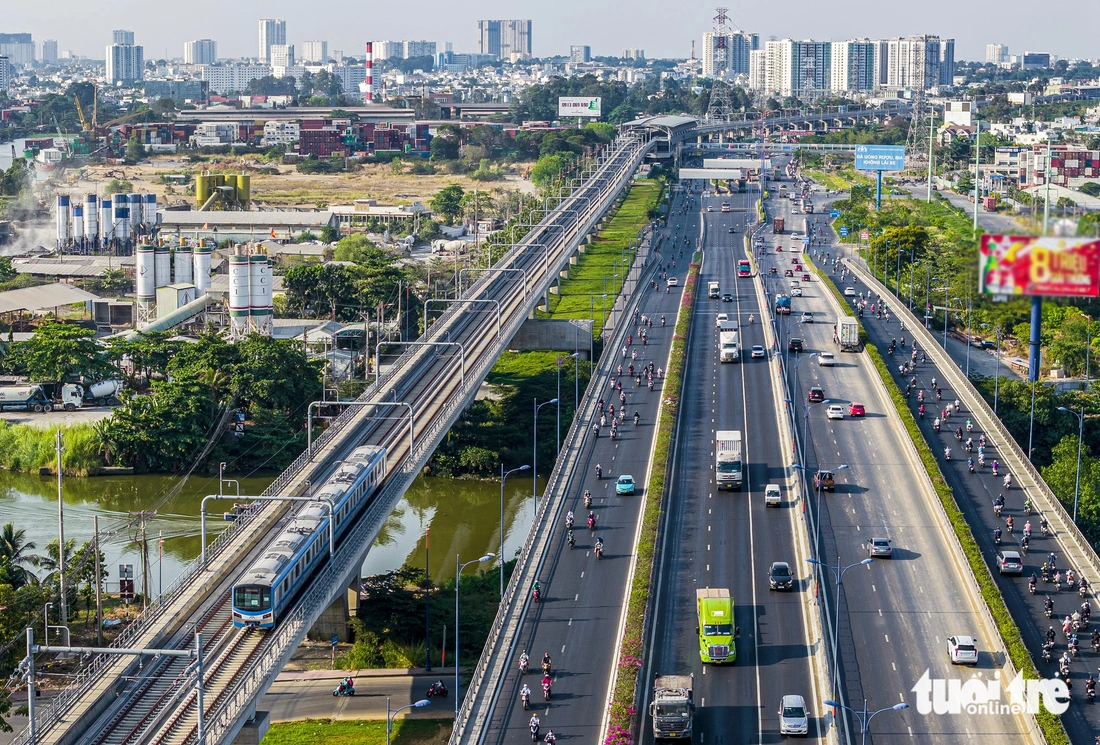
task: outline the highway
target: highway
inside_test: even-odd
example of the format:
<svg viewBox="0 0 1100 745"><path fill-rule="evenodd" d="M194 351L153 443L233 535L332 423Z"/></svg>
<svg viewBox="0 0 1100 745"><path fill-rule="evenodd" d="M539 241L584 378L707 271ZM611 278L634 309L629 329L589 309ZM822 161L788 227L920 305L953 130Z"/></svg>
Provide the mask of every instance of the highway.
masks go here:
<svg viewBox="0 0 1100 745"><path fill-rule="evenodd" d="M535 288L547 282L568 253L567 231L589 213L599 212L598 201L611 198L624 175L632 173L641 147L634 141L605 159L599 172L502 259L500 264L524 270L522 282L513 274L486 274L476 281L465 296L492 299L501 315L454 306L438 317L424 338L462 343L469 362L463 377L453 356L423 347L411 350L364 395L364 401L384 399L408 403L418 413L414 428L409 418L395 417L379 420L370 407L355 407L340 419L274 483L268 493L298 495L327 476L346 451L365 442L388 448L390 478L337 550L335 560L321 568L277 629L265 635L227 627L227 590L236 575L263 546L262 537L278 524L287 508L283 505L259 505L221 536L207 571L188 572L169 592L167 606L155 606L116 643L140 647L189 646L191 629L205 631L205 669L208 738L230 737L249 702L261 695L289 652L354 569L403 486L429 454L538 297L524 290L525 283ZM144 666L136 680L126 670L129 660L95 658L74 686L38 713L37 742L58 742L75 732L92 731L90 742L181 742L193 739L196 725L194 698L183 673L186 659L175 665L163 658ZM15 742L27 742L32 738L26 730ZM97 701L105 701L105 712L92 709Z"/></svg>
<svg viewBox="0 0 1100 745"><path fill-rule="evenodd" d="M691 332L680 420L658 567L651 657L641 678L647 696L653 674L694 674L696 703L695 742L712 743L779 742L778 711L783 694L803 694L810 714L810 740L819 741L824 733L821 698L816 686L807 614L818 612L808 598L810 570L796 533L800 528L799 499L788 489L787 467L791 460L780 439L773 372L769 359L751 359L748 352L754 344L767 346L762 323L767 314L760 305L753 278L736 278L735 259L745 257L743 242L746 216L754 222L759 191L702 197L706 230L705 254ZM707 587L728 587L735 603L737 658L733 665L704 665L700 662L695 589ZM741 491L717 491L714 480L715 431L741 429L745 448L745 482ZM742 334L742 360L738 363L718 363L716 316L721 312L738 321ZM800 581L793 592L770 592L767 574L772 561L787 561ZM781 508L765 508L762 491L767 483L779 484L784 496ZM717 280L721 291L734 294L731 303L706 297L706 283ZM644 716L642 743L653 743L651 718ZM693 227L699 213L675 218ZM721 213L721 202L731 202L732 213Z"/></svg>
<svg viewBox="0 0 1100 745"><path fill-rule="evenodd" d="M826 404L809 408L808 469L847 467L836 471L837 491L821 496L822 558L831 565L849 565L867 558L865 543L873 537L888 537L893 544L894 559L877 559L868 566L855 566L845 575L840 606L840 674L847 705L861 710L865 700L872 711L904 702L914 708L877 717L871 730L875 742L956 743L962 741L1021 742L1030 723L1014 715L979 713L960 716L918 714L913 687L927 671L931 678L969 679L973 672L951 667L946 640L956 634L975 636L980 654L976 674L988 678L1002 671L1004 654L982 610L966 565L954 545L940 508L872 365L865 354L842 353L832 339L837 311L826 288L817 280L803 283L804 297L793 299L791 316L777 316L781 339L803 338L806 352L791 355L789 369L801 428L810 386L821 386L828 401L845 406L854 401L866 404L866 418L827 419ZM792 247L799 244L808 217L790 214L790 201L772 200L773 214L786 216L789 235L775 236L768 230L762 272L775 265L780 277L768 283L786 293L790 280L781 276L791 265ZM836 353L836 366L822 367L811 354L822 350ZM834 605L835 581L827 572L821 591L828 593L830 606ZM813 312L814 323L800 323L803 312ZM852 721L852 732L859 733L859 724Z"/></svg>
<svg viewBox="0 0 1100 745"><path fill-rule="evenodd" d="M932 424L935 414L958 394L945 381L944 371L929 360L918 365L916 373L919 388L925 390L928 414L919 423L972 530L1010 612L1020 627L1023 638L1041 675L1053 678L1057 670L1056 662L1043 663L1041 648L1044 631L1053 624L1057 632L1054 658L1060 657L1067 650L1066 637L1062 634L1060 620L1078 608L1081 602L1076 593L1068 591L1055 592L1052 584L1042 582L1040 568L1051 552L1057 554L1058 566L1065 570L1069 564L1066 553L1055 537L1040 535L1038 514L1025 515L1019 474L1013 473L1016 483L1012 489L1003 489L1003 475L1009 471L1003 455L998 455L997 436L987 432L991 444L986 450L986 466L973 475L968 472L966 451L955 440L954 429L965 425L968 415L966 408L948 420L951 425L935 434ZM1072 706L1061 718L1072 741L1081 745L1092 745L1100 728L1100 709L1087 705L1084 696L1086 678L1100 666L1100 656L1091 650L1088 631L1081 635L1081 657L1071 662ZM1028 554L1024 556L1023 577L1000 576L996 570L996 556L998 549L993 540L993 530L998 527L1004 530L1002 548L1021 551L1020 541L1024 527L1030 519L1033 528ZM870 339L888 360L889 339L899 337L901 333L896 318L887 323L872 319L866 325ZM942 390L943 402L937 407L931 391L931 379L935 375ZM992 503L997 494L1004 494L1005 504L1000 520L994 513ZM1045 618L1043 602L1048 597L1053 598L1055 619ZM1027 578L1034 573L1038 578L1038 591L1032 596L1027 589ZM1002 469L998 477L992 476L991 463L996 457L1002 461ZM1004 522L1010 515L1015 522L1015 532L1009 536ZM952 448L953 457L950 464L943 459L943 449L948 446ZM983 430L977 425L969 436L977 440ZM1089 599L1094 609L1100 610L1094 591ZM1094 586L1100 577L1085 575ZM1098 627L1095 620L1089 630ZM912 406L917 406L915 392Z"/></svg>
<svg viewBox="0 0 1100 745"><path fill-rule="evenodd" d="M610 674L615 663L628 578L632 562L651 452L655 418L663 389L663 380L656 380L653 392L624 377L627 419L620 427L621 437L612 442L606 428L576 463L581 478L573 478L565 503L576 514L575 545L571 550L565 540L564 512L557 517L558 528L539 576L544 594L542 602L529 604L491 720L485 730L484 743L513 743L528 737L529 713L520 706L519 689L525 682L532 689L532 703L541 720L543 733L552 728L559 736L582 742L596 742L603 736L600 726L606 707ZM644 347L636 337L629 349L638 353L637 365L654 363L655 368L666 368L681 291L674 287L670 293L648 290L648 277L639 296L635 293L640 311L654 320ZM544 651L553 659L553 693L550 702L542 700L539 667ZM636 496L615 496L614 479L621 474L631 474L638 483ZM587 530L582 491L592 490L597 523L595 534ZM604 402L620 407L608 377L594 379L605 389ZM518 672L518 655L525 648L531 656L531 672L523 677ZM595 536L602 536L606 545L603 560L597 560L592 550ZM673 272L683 284L688 260L686 253ZM595 480L596 463L604 468L603 480ZM636 410L640 415L640 425L635 427L631 418ZM631 358L621 359L625 374ZM666 316L667 326L661 327L660 316Z"/></svg>

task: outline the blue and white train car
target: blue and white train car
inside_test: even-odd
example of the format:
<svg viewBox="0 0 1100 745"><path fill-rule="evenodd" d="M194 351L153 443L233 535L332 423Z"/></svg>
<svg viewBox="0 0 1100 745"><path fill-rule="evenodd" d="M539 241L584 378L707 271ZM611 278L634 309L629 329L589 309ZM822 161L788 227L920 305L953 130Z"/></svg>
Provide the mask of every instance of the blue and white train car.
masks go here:
<svg viewBox="0 0 1100 745"><path fill-rule="evenodd" d="M318 500L304 503L284 525L258 558L240 578L232 590L232 616L235 627L273 628L282 613L286 611L315 569L324 561L328 561L330 501L334 510L333 535L337 547L348 527L353 524L363 505L369 501L386 476L386 450L375 446L362 446L354 450L314 495Z"/></svg>

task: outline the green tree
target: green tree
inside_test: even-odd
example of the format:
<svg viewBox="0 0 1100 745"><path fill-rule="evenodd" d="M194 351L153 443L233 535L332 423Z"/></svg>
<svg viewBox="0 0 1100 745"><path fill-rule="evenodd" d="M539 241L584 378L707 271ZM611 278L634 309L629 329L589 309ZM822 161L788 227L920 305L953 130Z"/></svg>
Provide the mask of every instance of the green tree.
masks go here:
<svg viewBox="0 0 1100 745"><path fill-rule="evenodd" d="M320 236L320 241L327 243L336 243L339 239L339 234L336 228L330 225L327 225L322 228Z"/></svg>
<svg viewBox="0 0 1100 745"><path fill-rule="evenodd" d="M77 376L83 376L95 380L110 376L114 371L96 340L94 331L76 325L50 322L42 325L32 338L12 345L12 362L25 374L36 382L63 382Z"/></svg>
<svg viewBox="0 0 1100 745"><path fill-rule="evenodd" d="M1092 197L1100 197L1100 183L1094 182L1084 182L1079 188L1080 191Z"/></svg>
<svg viewBox="0 0 1100 745"><path fill-rule="evenodd" d="M15 278L17 274L9 257L3 256L5 257L0 257L0 282L7 282Z"/></svg>
<svg viewBox="0 0 1100 745"><path fill-rule="evenodd" d="M8 581L16 587L37 582L37 578L32 569L40 564L42 557L32 553L36 548L36 543L25 540L25 529L16 529L14 523L5 523L0 533L0 564L5 567Z"/></svg>
<svg viewBox="0 0 1100 745"><path fill-rule="evenodd" d="M125 160L131 164L137 163L146 157L146 152L144 147L138 139L136 135L132 135L127 144Z"/></svg>
<svg viewBox="0 0 1100 745"><path fill-rule="evenodd" d="M107 195L112 195L118 193L129 193L133 191L133 183L127 180L120 180L113 178L107 183L104 189L104 193Z"/></svg>
<svg viewBox="0 0 1100 745"><path fill-rule="evenodd" d="M540 188L544 188L564 170L567 164L566 158L558 153L551 155L545 155L539 158L531 173L531 181Z"/></svg>
<svg viewBox="0 0 1100 745"><path fill-rule="evenodd" d="M284 276L284 287L286 291L289 309L295 312L311 313L316 317L323 312L333 320L355 320L359 304L355 287L355 271L342 265L325 264L293 267Z"/></svg>
<svg viewBox="0 0 1100 745"><path fill-rule="evenodd" d="M443 216L448 225L453 224L454 219L461 215L464 191L459 184L451 184L438 192L431 200L430 205L434 213Z"/></svg>
<svg viewBox="0 0 1100 745"><path fill-rule="evenodd" d="M1075 491L1078 487L1077 472L1077 433L1062 438L1052 450L1052 463L1042 468L1041 472L1044 480L1069 512L1073 512ZM1088 539L1094 546L1100 543L1100 461L1090 455L1087 449L1082 453L1078 503L1078 523Z"/></svg>
<svg viewBox="0 0 1100 745"><path fill-rule="evenodd" d="M631 105L627 103L622 103L609 113L608 118L608 122L613 125L619 125L631 121L637 117L637 110Z"/></svg>

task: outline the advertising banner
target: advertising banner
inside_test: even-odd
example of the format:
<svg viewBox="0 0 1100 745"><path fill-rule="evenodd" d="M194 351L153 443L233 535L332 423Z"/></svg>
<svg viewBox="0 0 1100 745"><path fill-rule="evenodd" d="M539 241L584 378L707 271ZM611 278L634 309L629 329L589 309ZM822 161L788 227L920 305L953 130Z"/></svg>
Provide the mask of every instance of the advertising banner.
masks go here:
<svg viewBox="0 0 1100 745"><path fill-rule="evenodd" d="M601 97L558 97L558 117L601 117Z"/></svg>
<svg viewBox="0 0 1100 745"><path fill-rule="evenodd" d="M898 171L905 170L905 146L857 145L855 151L855 170L888 171Z"/></svg>
<svg viewBox="0 0 1100 745"><path fill-rule="evenodd" d="M982 235L980 247L980 288L984 293L1003 295L1033 295L1075 297L1097 297L1100 293L1100 239L1004 235Z"/></svg>

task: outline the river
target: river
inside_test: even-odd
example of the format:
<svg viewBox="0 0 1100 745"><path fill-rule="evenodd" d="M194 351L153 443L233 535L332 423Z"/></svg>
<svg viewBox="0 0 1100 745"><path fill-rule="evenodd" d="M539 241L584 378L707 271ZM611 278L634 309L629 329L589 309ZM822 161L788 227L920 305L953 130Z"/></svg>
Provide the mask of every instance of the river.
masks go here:
<svg viewBox="0 0 1100 745"><path fill-rule="evenodd" d="M179 479L166 476L121 476L64 479L64 524L66 539L75 539L78 546L93 537L93 515L98 515L109 590L117 593L119 564L133 564L137 590L141 592L140 523L133 514L156 510L145 526L149 542L151 593L169 585L200 552L200 502L205 495L218 492L218 477L191 477L176 494L171 493ZM451 575L456 552L466 561L488 552L499 553L500 491L499 481L468 481L418 476L394 510L363 564L364 576L398 569L406 564L425 566L425 530L430 538L428 546L433 580L439 582ZM0 523L13 522L37 548L30 553L45 554L45 546L58 536L57 484L55 478L0 471ZM529 478L515 478L508 480L505 504L506 535L504 556L512 558L526 538L533 516L532 484ZM227 525L222 516L232 502L211 502L207 534L217 533ZM241 494L259 494L274 477L245 479L240 482Z"/></svg>

